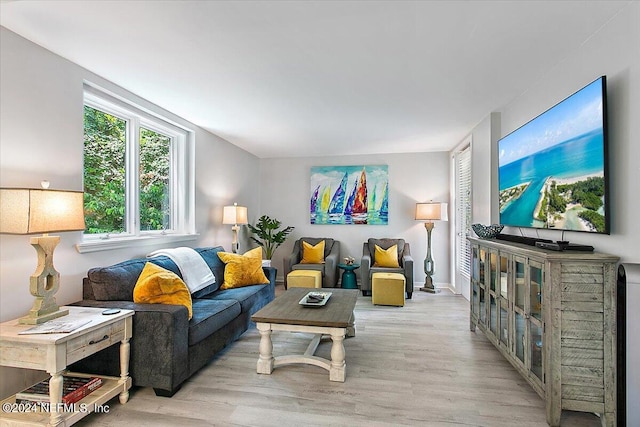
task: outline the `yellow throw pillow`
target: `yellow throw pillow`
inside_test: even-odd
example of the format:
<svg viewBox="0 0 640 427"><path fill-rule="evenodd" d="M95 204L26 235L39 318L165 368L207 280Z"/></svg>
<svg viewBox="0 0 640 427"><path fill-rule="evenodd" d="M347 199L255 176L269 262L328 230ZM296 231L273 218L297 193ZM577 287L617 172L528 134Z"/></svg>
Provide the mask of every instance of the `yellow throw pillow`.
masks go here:
<svg viewBox="0 0 640 427"><path fill-rule="evenodd" d="M184 281L176 274L153 263L147 262L137 281L133 291L133 302L138 303L165 304L184 305L188 310L190 320L192 317L192 299L188 288Z"/></svg>
<svg viewBox="0 0 640 427"><path fill-rule="evenodd" d="M310 244L305 241L302 241L303 247L303 256L301 262L303 264L317 264L324 263L324 259L325 241L323 240L318 243L319 244L313 245Z"/></svg>
<svg viewBox="0 0 640 427"><path fill-rule="evenodd" d="M399 268L398 258L397 245L394 245L385 250L379 246L375 245L374 267Z"/></svg>
<svg viewBox="0 0 640 427"><path fill-rule="evenodd" d="M252 285L269 283L269 279L265 275L262 268L262 248L258 247L249 251L242 255L232 253L218 252L218 256L225 264L224 277L224 281L220 289L228 289Z"/></svg>

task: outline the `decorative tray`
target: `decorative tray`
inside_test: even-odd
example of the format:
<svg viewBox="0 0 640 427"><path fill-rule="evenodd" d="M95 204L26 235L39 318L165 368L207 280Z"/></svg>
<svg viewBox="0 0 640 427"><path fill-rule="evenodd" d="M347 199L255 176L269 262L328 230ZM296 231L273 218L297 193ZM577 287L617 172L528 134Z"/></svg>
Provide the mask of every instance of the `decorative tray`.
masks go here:
<svg viewBox="0 0 640 427"><path fill-rule="evenodd" d="M299 304L305 307L320 307L325 305L329 299L332 294L331 292L310 292L304 296L299 302Z"/></svg>

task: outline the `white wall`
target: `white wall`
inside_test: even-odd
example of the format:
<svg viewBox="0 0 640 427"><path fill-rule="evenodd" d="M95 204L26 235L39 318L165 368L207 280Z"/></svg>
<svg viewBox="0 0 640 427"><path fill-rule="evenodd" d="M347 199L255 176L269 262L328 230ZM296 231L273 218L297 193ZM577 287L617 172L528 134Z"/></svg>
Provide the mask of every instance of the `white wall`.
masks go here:
<svg viewBox="0 0 640 427"><path fill-rule="evenodd" d="M449 202L449 156L447 152L422 153L351 156L333 156L309 158L294 158L262 159L261 164L261 212L296 228L289 239L276 252L273 262L278 269L278 277L282 279L282 259L290 254L295 240L300 237L332 237L341 241L341 258L350 255L358 260L362 254L362 244L370 237L400 237L409 242L414 260L414 276L416 284L422 286L424 282L423 262L426 254L426 233L423 222L415 221L415 203L431 200ZM359 164L387 164L389 173L389 225L311 225L309 219L310 181L310 167L315 166L361 165ZM434 283L439 287L450 285L449 241L449 222L436 222L432 235L432 253L435 263Z"/></svg>
<svg viewBox="0 0 640 427"><path fill-rule="evenodd" d="M491 196L496 193L498 188L496 175L493 171L492 160L496 155L496 143L500 129L500 114L495 112L490 114L475 127L472 131L472 223L491 224L498 222L497 209L492 208L497 205L497 195Z"/></svg>
<svg viewBox="0 0 640 427"><path fill-rule="evenodd" d="M414 273L417 281L423 280L422 265L426 245L424 226L413 220L415 201L447 200L449 196L449 153L428 153L288 159L259 159L176 117L173 118L196 132L196 223L200 238L193 246L221 244L228 248L231 240L230 227L221 225L221 206L234 202L248 206L250 221L254 222L262 212L296 227L293 237L275 253L274 262L282 275L282 257L290 251L294 238L302 236L334 236L342 241L342 255L360 256L362 243L367 237L402 236L410 242L416 265ZM619 255L624 262L640 262L640 221L635 217L640 210L640 128L638 124L640 111L640 3L632 2L579 49L543 76L523 94L501 109L501 134L505 135L602 74L608 75L609 98L612 232L610 236L567 232L565 237L574 242L594 245L598 251ZM83 69L1 28L0 43L0 186L37 187L41 179L50 179L53 188L82 189L82 81L88 79L122 94L127 93ZM310 225L308 220L309 170L312 165L388 164L390 183L390 223L386 226ZM0 321L24 315L33 299L28 292L28 278L35 268L36 257L25 236L0 236ZM473 131L474 222L496 222L495 163L496 116L485 119ZM120 250L79 255L72 246L80 240L80 233L62 233L54 262L63 277L58 299L62 304L81 299L81 280L88 269L144 254L147 250ZM437 223L433 233L436 285L450 283L448 223ZM0 395L11 378L2 369ZM548 231L545 237L558 239L557 232Z"/></svg>
<svg viewBox="0 0 640 427"><path fill-rule="evenodd" d="M51 188L79 190L83 189L83 79L88 80L135 101L195 131L195 168L196 230L199 235L198 241L189 242L189 246L203 246L222 245L229 250L232 237L230 227L221 225L222 207L235 201L248 207L250 215L259 213L259 159L219 138L134 96L70 62L20 37L4 28L0 28L0 93L0 187L38 187L42 178L51 181ZM29 292L29 277L36 268L36 252L29 244L29 236L0 235L0 322L22 316L30 309L33 299ZM61 288L57 295L58 304L66 304L80 300L82 296L82 279L90 267L107 265L145 254L158 247L152 246L127 250L117 250L79 254L73 246L81 240L81 232L60 233L61 241L55 252L55 267L61 274ZM0 397L8 394L5 390L16 389L24 380L21 374L3 368L0 372Z"/></svg>
<svg viewBox="0 0 640 427"><path fill-rule="evenodd" d="M639 262L640 250L637 243L640 236L640 222L634 217L640 210L640 199L637 195L640 182L640 129L636 123L640 113L640 3L631 3L575 52L571 54L510 103L498 111L490 114L471 130L472 140L472 158L473 199L472 222L486 224L499 223L497 175L497 140L511 132L592 81L601 75L607 75L608 83L609 149L610 156L609 165L611 216L611 235L596 235L588 233L566 232L565 239L577 243L594 245L596 251L614 254L621 257L621 262ZM560 232L540 229L538 236L554 240L560 240ZM521 229L525 235L536 236L536 231L531 229ZM503 232L517 235L520 230L507 228ZM468 283L461 293L468 298Z"/></svg>
<svg viewBox="0 0 640 427"><path fill-rule="evenodd" d="M640 250L637 245L640 234L640 221L636 218L640 208L639 192L640 184L640 130L638 123L640 111L640 2L629 3L626 8L572 54L539 79L535 84L501 110L501 138L601 75L607 75L608 89L609 145L611 224L611 235L603 235L575 232L565 232L565 239L577 243L593 245L597 251L619 255L622 262L640 262ZM473 221L482 223L497 222L498 217L495 181L497 171L495 151L495 138L489 130L489 117L473 130L473 205ZM560 231L540 230L539 237L560 240ZM522 229L526 235L535 236L535 230ZM508 233L517 234L518 230L504 229ZM491 181L484 173L492 173Z"/></svg>
<svg viewBox="0 0 640 427"><path fill-rule="evenodd" d="M638 215L640 208L640 2L632 2L573 53L542 77L531 87L501 110L501 138L601 75L607 75L609 132L609 164L611 219L611 235L571 232L565 233L565 239L577 243L594 245L596 251L618 255L624 263L640 263L640 222ZM488 223L491 217L495 223L498 217L496 187L489 191L490 181L478 171L490 171L493 175L490 182L495 182L497 170L497 158L495 154L495 136L487 132L488 124L486 119L473 130L473 180L474 222ZM540 237L560 240L560 231L540 230ZM635 294L636 299L627 301L628 307L640 307L639 294ZM627 360L637 362L639 355L633 354L627 349ZM628 388L640 382L640 378L627 378ZM628 414L638 414L637 407L628 406ZM629 389L628 395L637 395L640 391ZM526 230L527 235L535 236L535 230ZM516 234L518 230L506 229L507 233ZM635 403L628 400L627 405Z"/></svg>

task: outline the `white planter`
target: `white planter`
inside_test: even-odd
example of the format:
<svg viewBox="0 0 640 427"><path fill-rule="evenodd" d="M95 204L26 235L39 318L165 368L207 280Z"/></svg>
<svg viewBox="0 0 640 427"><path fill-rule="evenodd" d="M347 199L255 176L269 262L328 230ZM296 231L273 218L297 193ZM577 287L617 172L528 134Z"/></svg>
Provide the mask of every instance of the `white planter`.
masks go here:
<svg viewBox="0 0 640 427"><path fill-rule="evenodd" d="M262 260L262 267L271 267L271 260Z"/></svg>

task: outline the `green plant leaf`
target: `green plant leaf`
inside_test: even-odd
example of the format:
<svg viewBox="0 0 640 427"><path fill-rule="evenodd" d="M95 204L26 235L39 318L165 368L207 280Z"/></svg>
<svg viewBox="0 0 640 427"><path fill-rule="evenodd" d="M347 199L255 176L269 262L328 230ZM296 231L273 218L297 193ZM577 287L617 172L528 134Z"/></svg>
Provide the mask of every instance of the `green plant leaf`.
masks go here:
<svg viewBox="0 0 640 427"><path fill-rule="evenodd" d="M266 259L271 259L275 250L285 241L287 237L296 227L288 226L281 230L279 230L282 224L279 220L273 219L266 215L262 215L258 220L255 226L248 223L248 227L252 234L256 234L256 237L251 236L251 239L263 248Z"/></svg>

